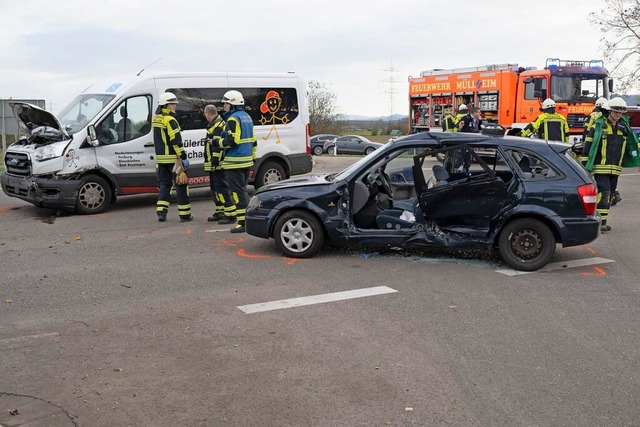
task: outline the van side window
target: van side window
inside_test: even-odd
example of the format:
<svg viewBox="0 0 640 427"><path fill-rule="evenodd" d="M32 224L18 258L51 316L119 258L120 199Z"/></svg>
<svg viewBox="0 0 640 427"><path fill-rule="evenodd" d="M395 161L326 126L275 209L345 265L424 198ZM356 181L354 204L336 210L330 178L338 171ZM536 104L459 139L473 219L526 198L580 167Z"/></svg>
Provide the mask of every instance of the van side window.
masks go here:
<svg viewBox="0 0 640 427"><path fill-rule="evenodd" d="M170 88L166 90L173 93L178 97L179 102L176 111L176 117L182 130L206 129L206 120L203 115L204 107L209 104L217 105L219 113L223 112L221 100L225 92L230 89L237 89L242 93L245 100L245 109L252 119L255 125L278 125L290 123L297 118L299 114L298 96L296 88Z"/></svg>
<svg viewBox="0 0 640 427"><path fill-rule="evenodd" d="M128 98L114 108L96 127L99 141L105 145L125 142L148 134L150 131L152 115L151 106L152 98L149 94Z"/></svg>

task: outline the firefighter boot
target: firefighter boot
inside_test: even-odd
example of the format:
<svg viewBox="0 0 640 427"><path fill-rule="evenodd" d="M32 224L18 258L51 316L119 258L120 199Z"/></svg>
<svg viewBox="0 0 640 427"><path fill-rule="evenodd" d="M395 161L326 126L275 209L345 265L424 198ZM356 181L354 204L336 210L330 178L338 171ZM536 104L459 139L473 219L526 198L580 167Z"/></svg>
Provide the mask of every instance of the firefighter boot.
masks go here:
<svg viewBox="0 0 640 427"><path fill-rule="evenodd" d="M245 226L244 222L239 222L235 227L231 228L230 232L233 233L242 233L246 232Z"/></svg>
<svg viewBox="0 0 640 427"><path fill-rule="evenodd" d="M224 217L217 212L215 212L212 216L208 217L207 220L209 222L215 222L219 221Z"/></svg>
<svg viewBox="0 0 640 427"><path fill-rule="evenodd" d="M615 206L618 203L622 201L622 199L619 192L616 190L613 194L613 196L611 202L611 206Z"/></svg>
<svg viewBox="0 0 640 427"><path fill-rule="evenodd" d="M236 218L235 217L227 216L223 216L219 219L218 223L221 224L233 224L236 222Z"/></svg>

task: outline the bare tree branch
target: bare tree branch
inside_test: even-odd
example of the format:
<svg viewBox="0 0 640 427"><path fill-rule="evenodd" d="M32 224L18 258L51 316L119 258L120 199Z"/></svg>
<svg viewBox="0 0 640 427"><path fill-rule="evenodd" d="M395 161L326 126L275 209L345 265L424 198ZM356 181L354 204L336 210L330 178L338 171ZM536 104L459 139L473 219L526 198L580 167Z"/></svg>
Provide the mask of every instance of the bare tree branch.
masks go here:
<svg viewBox="0 0 640 427"><path fill-rule="evenodd" d="M344 125L341 115L337 113L336 100L336 96L333 91L324 84L310 80L308 91L308 97L310 120L310 124L312 135L324 133L339 134L343 131Z"/></svg>
<svg viewBox="0 0 640 427"><path fill-rule="evenodd" d="M623 92L632 89L637 90L640 86L638 79L640 72L640 0L605 0L603 8L598 12L594 12L590 14L589 20L599 28L604 35L601 41L603 48L604 58L607 62L612 74L617 80L618 91Z"/></svg>

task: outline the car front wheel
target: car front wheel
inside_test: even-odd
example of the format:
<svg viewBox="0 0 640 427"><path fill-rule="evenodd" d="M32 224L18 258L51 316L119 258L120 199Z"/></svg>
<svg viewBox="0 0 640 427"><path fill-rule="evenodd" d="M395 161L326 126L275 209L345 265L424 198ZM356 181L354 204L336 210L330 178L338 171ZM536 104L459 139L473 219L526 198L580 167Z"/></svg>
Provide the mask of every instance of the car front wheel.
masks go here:
<svg viewBox="0 0 640 427"><path fill-rule="evenodd" d="M556 240L550 228L539 220L528 218L523 218L512 221L505 226L500 235L498 245L500 254L505 263L516 270L529 271L533 271L543 267L548 263L555 253Z"/></svg>
<svg viewBox="0 0 640 427"><path fill-rule="evenodd" d="M364 152L365 155L369 155L370 154L374 151L376 150L372 147L367 147Z"/></svg>
<svg viewBox="0 0 640 427"><path fill-rule="evenodd" d="M313 149L313 154L317 156L319 156L323 154L323 150L322 146L315 146Z"/></svg>
<svg viewBox="0 0 640 427"><path fill-rule="evenodd" d="M314 215L308 212L300 210L293 210L284 213L276 222L273 236L276 244L283 254L289 257L296 258L308 258L313 256L320 251L324 243L324 231L320 222Z"/></svg>

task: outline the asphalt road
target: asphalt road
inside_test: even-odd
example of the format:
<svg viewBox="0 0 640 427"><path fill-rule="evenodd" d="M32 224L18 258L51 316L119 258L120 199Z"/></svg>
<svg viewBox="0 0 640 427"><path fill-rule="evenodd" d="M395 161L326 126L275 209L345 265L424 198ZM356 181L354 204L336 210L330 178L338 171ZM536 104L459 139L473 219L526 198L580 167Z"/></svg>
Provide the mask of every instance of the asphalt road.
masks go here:
<svg viewBox="0 0 640 427"><path fill-rule="evenodd" d="M640 231L640 176L630 168L619 181L624 200L609 214L613 230L590 245L558 250L549 270L509 276L500 260L486 253L437 251L378 253L329 248L311 260L284 259L271 241L229 234L227 227L205 223L212 206L205 191L194 192L194 223L180 224L174 204L167 223L155 221L155 195L124 198L105 214L90 216L57 216L0 194L0 425L92 426L159 425L212 426L327 426L526 425L609 426L640 425L640 267L637 242ZM276 301L339 293L373 288L372 295L317 304L280 303L278 310L247 313L245 306ZM317 157L315 172L336 171L357 158Z"/></svg>

